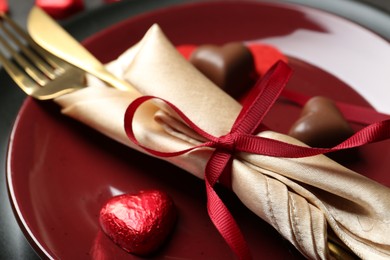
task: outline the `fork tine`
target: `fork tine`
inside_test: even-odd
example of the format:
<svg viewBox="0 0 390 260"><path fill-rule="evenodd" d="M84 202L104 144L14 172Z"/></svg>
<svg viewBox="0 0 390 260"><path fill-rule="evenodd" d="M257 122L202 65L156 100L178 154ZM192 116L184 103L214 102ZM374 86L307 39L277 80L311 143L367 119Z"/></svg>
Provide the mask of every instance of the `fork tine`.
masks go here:
<svg viewBox="0 0 390 260"><path fill-rule="evenodd" d="M17 85L23 89L23 91L29 95L33 95L33 94L36 90L40 88L40 86L34 81L27 76L27 75L8 59L6 58L4 54L0 51L0 61L4 68L11 77L17 84Z"/></svg>
<svg viewBox="0 0 390 260"><path fill-rule="evenodd" d="M5 14L1 12L0 16L1 18L0 27L10 41L12 41L22 52L25 55L24 57L7 43L4 39L0 39L0 41L12 56L27 73L29 75L41 85L47 83L48 79L52 79L59 73L63 72L63 69L53 68L53 65L59 66L50 60L44 59L48 55L43 55L42 48L38 47L28 34L24 32L24 30ZM13 32L12 32L7 28L6 24L11 28ZM26 46L25 43L30 44L30 48ZM24 58L25 57L29 60L28 61ZM25 44L21 41L24 40ZM31 49L34 48L34 51Z"/></svg>
<svg viewBox="0 0 390 260"><path fill-rule="evenodd" d="M0 49L0 62L11 77L25 93L39 100L49 100L86 87L85 82L85 72L82 70L54 56L35 43L27 33L9 17L3 13L0 13L0 30L2 30L0 37L0 43L10 55L5 55Z"/></svg>
<svg viewBox="0 0 390 260"><path fill-rule="evenodd" d="M51 55L48 55L48 52L38 45L34 41L29 34L28 34L16 23L6 14L4 13L0 13L0 17L10 25L18 35L22 37L27 43L30 47L34 49L34 51L40 55L40 56L36 55L27 48L22 43L20 47L27 55L30 59L35 60L41 60L44 56L44 60L54 68L61 71L63 66L66 66L66 63L55 57ZM47 68L48 71L52 72L48 66ZM42 71L46 71L45 67ZM36 63L40 64L39 62Z"/></svg>
<svg viewBox="0 0 390 260"><path fill-rule="evenodd" d="M44 85L48 80L46 76L37 69L28 61L13 48L3 37L0 37L0 42L11 55L18 64L25 70L28 75L41 85ZM0 24L0 28L2 27Z"/></svg>
<svg viewBox="0 0 390 260"><path fill-rule="evenodd" d="M55 74L53 68L41 58L36 54L24 45L9 29L4 26L4 24L0 23L0 27L6 34L17 46L29 59L32 63L33 62L36 67L41 70L44 74L50 78L54 78Z"/></svg>

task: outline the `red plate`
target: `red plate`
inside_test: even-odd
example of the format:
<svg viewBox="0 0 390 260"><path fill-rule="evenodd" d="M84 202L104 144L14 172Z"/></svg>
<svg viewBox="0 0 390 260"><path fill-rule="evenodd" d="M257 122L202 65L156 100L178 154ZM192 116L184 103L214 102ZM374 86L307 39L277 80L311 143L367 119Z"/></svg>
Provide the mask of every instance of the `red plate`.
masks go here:
<svg viewBox="0 0 390 260"><path fill-rule="evenodd" d="M8 153L8 183L12 202L17 218L30 242L41 256L58 259L80 259L84 258L115 259L136 258L117 247L101 232L98 222L99 210L110 197L123 193L131 193L148 188L165 190L172 196L179 210L179 221L172 237L155 257L170 259L232 259L232 254L209 220L205 204L205 192L203 182L189 174L166 163L136 152L105 137L79 123L61 115L57 106L50 102L38 102L28 97L20 110L13 130ZM321 94L339 100L367 106L369 104L359 95L366 92L370 103L386 110L386 104L380 94L384 86L389 84L388 76L377 75L370 63L375 59L375 65L389 67L390 48L388 43L374 34L350 22L329 14L312 9L287 5L241 2L211 2L172 7L132 18L102 32L87 40L84 44L99 58L105 62L111 60L141 38L151 24L158 22L174 44L224 43L231 41L251 41L255 39L274 44L290 56L290 64L296 72L288 86L314 95ZM229 206L242 229L255 258L290 259L303 257L272 228L241 205L232 193L222 190L222 196ZM389 141L361 148L362 160L349 164L352 168L390 187L390 177L387 173L390 160ZM298 115L299 109L277 104L267 119L267 124L279 131L285 132ZM370 79L375 81L374 88L362 85ZM353 88L342 82L348 82ZM365 48L365 53L358 48Z"/></svg>

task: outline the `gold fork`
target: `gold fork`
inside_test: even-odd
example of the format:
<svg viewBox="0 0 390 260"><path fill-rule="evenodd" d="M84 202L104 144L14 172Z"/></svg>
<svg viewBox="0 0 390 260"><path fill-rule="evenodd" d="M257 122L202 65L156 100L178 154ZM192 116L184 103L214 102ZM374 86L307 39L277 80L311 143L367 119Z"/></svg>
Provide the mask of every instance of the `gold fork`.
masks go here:
<svg viewBox="0 0 390 260"><path fill-rule="evenodd" d="M35 43L27 33L10 18L5 13L0 13L0 28L4 34L0 36L0 42L4 49L12 56L8 59L4 53L0 50L0 61L6 71L22 90L27 94L37 99L42 100L52 99L85 87L84 77L85 72L68 63L63 61L49 53Z"/></svg>

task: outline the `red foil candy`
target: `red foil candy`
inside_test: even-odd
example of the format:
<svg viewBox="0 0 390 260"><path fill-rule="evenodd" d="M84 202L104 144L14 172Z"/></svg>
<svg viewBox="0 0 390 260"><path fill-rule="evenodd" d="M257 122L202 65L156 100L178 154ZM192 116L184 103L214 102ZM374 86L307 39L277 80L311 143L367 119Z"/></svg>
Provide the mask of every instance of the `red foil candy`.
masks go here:
<svg viewBox="0 0 390 260"><path fill-rule="evenodd" d="M157 190L142 191L137 194L126 194L117 196L110 199L103 207L100 212L100 225L104 232L118 245L126 251L138 255L149 255L158 249L163 243L171 232L176 222L177 216L177 210L171 198L164 192Z"/></svg>
<svg viewBox="0 0 390 260"><path fill-rule="evenodd" d="M80 11L84 10L84 4L82 0L36 0L35 3L36 5L44 10L51 16L55 19L64 19Z"/></svg>
<svg viewBox="0 0 390 260"><path fill-rule="evenodd" d="M7 13L9 11L9 7L8 2L7 0L0 0L0 12Z"/></svg>

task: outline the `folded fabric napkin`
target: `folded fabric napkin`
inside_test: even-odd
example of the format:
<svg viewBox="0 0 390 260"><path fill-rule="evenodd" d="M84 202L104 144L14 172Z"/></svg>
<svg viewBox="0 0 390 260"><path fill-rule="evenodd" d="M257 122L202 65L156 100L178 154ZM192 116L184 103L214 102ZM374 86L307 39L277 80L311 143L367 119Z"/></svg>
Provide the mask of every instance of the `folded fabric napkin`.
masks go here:
<svg viewBox="0 0 390 260"><path fill-rule="evenodd" d="M328 240L335 236L358 256L365 259L390 259L390 189L342 166L323 155L294 159L274 157L240 152L235 155L231 167L232 189L243 203L256 214L270 224L305 256L312 259L331 259L328 246ZM152 95L171 102L177 107L201 129L215 136L222 136L228 133L241 109L241 105L206 78L180 55L165 36L158 26L154 24L139 43L128 50L116 60L107 65L114 74L127 80L138 90L133 92L125 92L106 87L103 83L93 78L89 78L89 87L54 100L63 107L62 112L92 127L113 139L140 151L145 151L129 140L124 129L124 116L127 108L132 101L143 95ZM144 146L159 151L176 151L190 148L202 142L202 138L197 135L172 112L163 102L156 101L144 103L137 111L132 124L136 138ZM214 150L206 146L175 157L163 158L200 178L204 178L205 167ZM288 136L270 131L263 131L258 135L265 137L303 146L300 142Z"/></svg>

